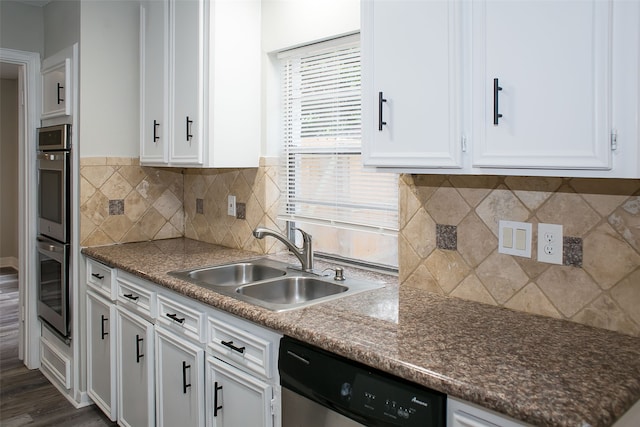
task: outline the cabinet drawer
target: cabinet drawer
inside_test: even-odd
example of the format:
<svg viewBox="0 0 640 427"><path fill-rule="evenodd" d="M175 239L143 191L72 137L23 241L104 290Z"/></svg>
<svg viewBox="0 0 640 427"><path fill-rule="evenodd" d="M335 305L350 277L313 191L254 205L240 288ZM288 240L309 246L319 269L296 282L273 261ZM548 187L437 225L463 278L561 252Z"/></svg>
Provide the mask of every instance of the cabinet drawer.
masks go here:
<svg viewBox="0 0 640 427"><path fill-rule="evenodd" d="M86 266L87 276L86 280L89 287L110 300L115 300L116 296L115 274L113 274L113 270L109 267L91 259L87 259Z"/></svg>
<svg viewBox="0 0 640 427"><path fill-rule="evenodd" d="M273 374L272 370L273 346L271 342L256 335L244 329L237 328L217 319L209 318L208 325L210 340L208 346L214 355L231 364L256 373L261 375L267 378L271 378Z"/></svg>
<svg viewBox="0 0 640 427"><path fill-rule="evenodd" d="M117 301L131 310L149 318L156 318L157 308L156 292L148 289L124 277L117 277Z"/></svg>
<svg viewBox="0 0 640 427"><path fill-rule="evenodd" d="M158 297L158 315L157 322L165 326L175 332L201 343L206 343L206 337L205 314L193 308L184 305L170 299L166 296L161 294Z"/></svg>

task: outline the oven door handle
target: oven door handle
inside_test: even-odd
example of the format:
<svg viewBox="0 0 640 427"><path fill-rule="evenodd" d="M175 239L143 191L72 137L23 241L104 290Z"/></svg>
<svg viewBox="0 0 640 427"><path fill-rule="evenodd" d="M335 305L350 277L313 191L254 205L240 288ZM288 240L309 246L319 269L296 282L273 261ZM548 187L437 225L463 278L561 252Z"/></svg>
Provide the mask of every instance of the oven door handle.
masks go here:
<svg viewBox="0 0 640 427"><path fill-rule="evenodd" d="M59 154L47 153L41 153L37 156L39 160L44 160L51 161L62 160L64 159L64 155Z"/></svg>
<svg viewBox="0 0 640 427"><path fill-rule="evenodd" d="M54 253L63 253L64 249L60 247L50 244L43 240L39 238L38 239L38 247L43 250Z"/></svg>

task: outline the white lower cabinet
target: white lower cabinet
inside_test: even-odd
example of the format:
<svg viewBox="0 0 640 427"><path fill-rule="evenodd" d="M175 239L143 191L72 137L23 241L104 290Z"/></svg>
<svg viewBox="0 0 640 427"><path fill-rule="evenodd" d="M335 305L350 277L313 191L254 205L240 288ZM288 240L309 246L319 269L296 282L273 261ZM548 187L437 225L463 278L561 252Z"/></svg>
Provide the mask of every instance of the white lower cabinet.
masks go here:
<svg viewBox="0 0 640 427"><path fill-rule="evenodd" d="M230 365L214 357L208 356L206 367L208 427L261 426L274 426L273 406L274 400L273 387L269 384Z"/></svg>
<svg viewBox="0 0 640 427"><path fill-rule="evenodd" d="M117 355L118 408L118 424L131 427L154 426L155 422L154 342L154 325L145 319L119 306L117 310Z"/></svg>
<svg viewBox="0 0 640 427"><path fill-rule="evenodd" d="M160 327L156 327L156 386L157 426L205 426L204 390L204 349L178 337Z"/></svg>
<svg viewBox="0 0 640 427"><path fill-rule="evenodd" d="M101 410L120 425L133 427L156 426L200 427L205 426L246 427L280 427L280 390L277 363L280 334L251 322L213 308L128 273L106 267L88 258L86 270L92 274L87 280L87 379L88 393Z"/></svg>
<svg viewBox="0 0 640 427"><path fill-rule="evenodd" d="M88 290L87 295L87 393L91 398L112 421L117 420L116 401L116 348L115 341L116 321L115 306L109 301Z"/></svg>

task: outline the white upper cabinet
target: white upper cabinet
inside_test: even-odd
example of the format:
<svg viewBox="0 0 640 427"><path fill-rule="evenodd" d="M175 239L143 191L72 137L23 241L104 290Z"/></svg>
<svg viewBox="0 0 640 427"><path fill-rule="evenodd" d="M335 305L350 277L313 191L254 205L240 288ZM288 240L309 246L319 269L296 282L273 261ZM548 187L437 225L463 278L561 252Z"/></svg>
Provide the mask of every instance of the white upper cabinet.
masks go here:
<svg viewBox="0 0 640 427"><path fill-rule="evenodd" d="M365 165L385 167L461 167L462 105L461 69L462 65L460 3L452 1L366 1L362 2L363 92L363 156Z"/></svg>
<svg viewBox="0 0 640 427"><path fill-rule="evenodd" d="M639 109L640 3L615 0L510 1L506 0L428 0L404 1L362 0L363 88L363 155L365 165L393 171L425 173L640 178L640 133L637 118Z"/></svg>
<svg viewBox="0 0 640 427"><path fill-rule="evenodd" d="M169 136L168 90L169 54L168 11L169 3L151 0L143 3L140 10L141 52L140 70L141 74L141 93L140 158L142 163L164 163L168 161Z"/></svg>
<svg viewBox="0 0 640 427"><path fill-rule="evenodd" d="M472 2L473 118L473 165L480 167L580 169L611 169L611 52L612 2L599 0L559 1L509 1L477 0Z"/></svg>
<svg viewBox="0 0 640 427"><path fill-rule="evenodd" d="M260 153L260 107L261 89L260 4L259 0L211 0L151 0L141 4L141 116L140 155L141 163L146 165L212 167L257 167Z"/></svg>
<svg viewBox="0 0 640 427"><path fill-rule="evenodd" d="M42 104L41 119L48 119L63 116L70 116L72 112L72 71L71 62L73 58L73 52L70 47L43 60L41 72L42 82Z"/></svg>

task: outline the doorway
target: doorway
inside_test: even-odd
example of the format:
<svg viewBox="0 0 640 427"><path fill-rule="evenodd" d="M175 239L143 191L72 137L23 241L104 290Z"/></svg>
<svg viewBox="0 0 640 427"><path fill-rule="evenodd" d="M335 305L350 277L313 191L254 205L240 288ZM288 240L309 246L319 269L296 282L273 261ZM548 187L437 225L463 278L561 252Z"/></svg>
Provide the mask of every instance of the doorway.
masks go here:
<svg viewBox="0 0 640 427"><path fill-rule="evenodd" d="M40 64L39 54L0 48L0 75L2 79L2 89L9 95L7 105L3 105L3 110L1 119L4 129L5 123L15 129L5 137L3 129L2 168L5 169L5 153L12 164L8 169L7 178L14 188L2 188L3 221L7 218L11 228L7 250L3 246L2 263L14 268L18 271L18 354L28 368L33 369L39 368L39 323L37 319L35 288L28 285L35 283L35 246L30 243L35 241L37 203L35 198L37 181L35 167L36 151L35 147L36 129L39 125L38 112L38 100ZM7 204L13 204L14 208L5 210ZM11 202L5 203L5 195ZM11 108L11 103L15 104L15 109Z"/></svg>

